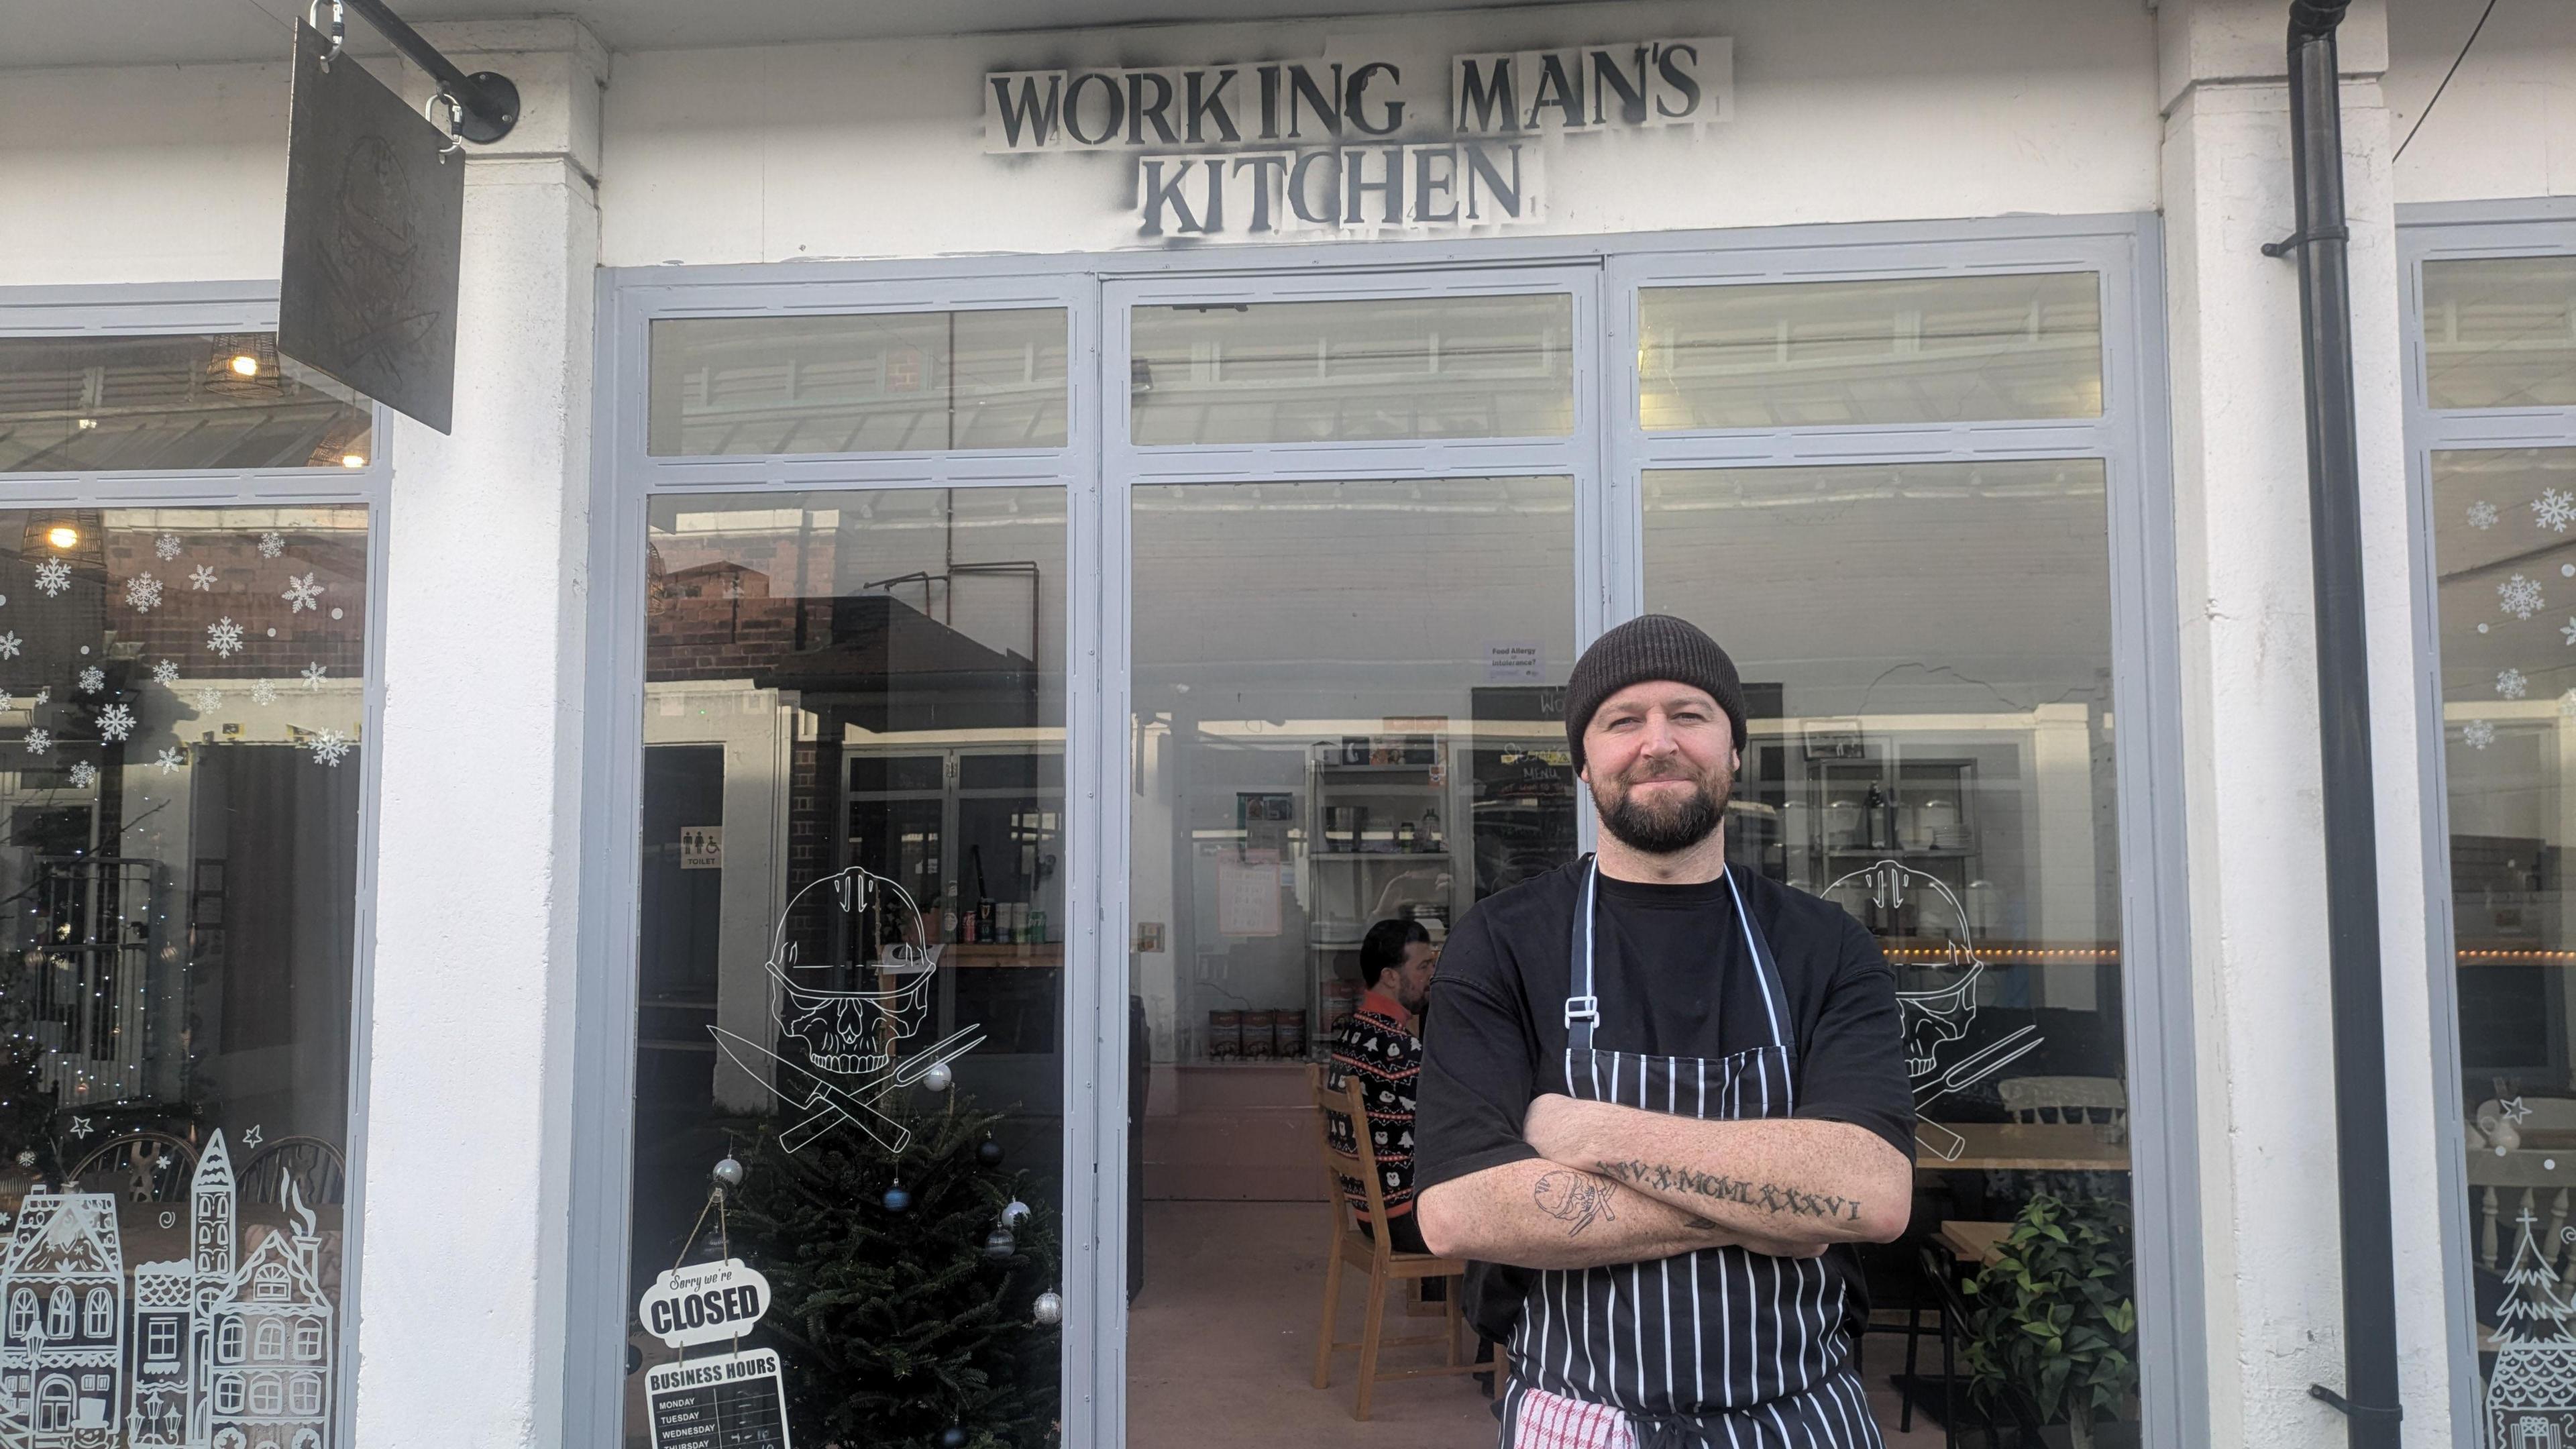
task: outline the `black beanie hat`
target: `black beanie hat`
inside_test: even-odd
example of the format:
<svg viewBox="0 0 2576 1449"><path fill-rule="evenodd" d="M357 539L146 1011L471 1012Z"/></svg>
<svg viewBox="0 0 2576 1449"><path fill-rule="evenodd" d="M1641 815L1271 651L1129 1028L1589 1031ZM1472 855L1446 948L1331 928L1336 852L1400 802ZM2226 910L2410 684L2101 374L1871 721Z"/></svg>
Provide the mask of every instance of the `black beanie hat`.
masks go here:
<svg viewBox="0 0 2576 1449"><path fill-rule="evenodd" d="M1736 748L1741 751L1747 740L1746 705L1735 662L1704 631L1682 619L1667 615L1645 615L1614 627L1596 639L1576 663L1567 686L1565 725L1576 771L1584 767L1583 735L1599 707L1622 689L1647 681L1672 681L1705 690L1730 719Z"/></svg>

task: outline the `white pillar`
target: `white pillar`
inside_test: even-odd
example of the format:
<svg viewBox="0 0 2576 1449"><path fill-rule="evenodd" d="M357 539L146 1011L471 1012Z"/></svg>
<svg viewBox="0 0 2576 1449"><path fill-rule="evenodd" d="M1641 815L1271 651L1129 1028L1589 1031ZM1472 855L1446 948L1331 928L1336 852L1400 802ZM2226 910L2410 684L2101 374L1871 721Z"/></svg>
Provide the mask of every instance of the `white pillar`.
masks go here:
<svg viewBox="0 0 2576 1449"><path fill-rule="evenodd" d="M598 113L606 54L577 24L551 20L428 26L427 34L467 71L498 69L520 86L524 116L499 145L468 149L454 431L447 438L404 420L392 428L379 881L365 1119L356 1382L357 1441L376 1449L551 1446L560 1438L584 650ZM414 101L426 94L423 76L407 73Z"/></svg>
<svg viewBox="0 0 2576 1449"><path fill-rule="evenodd" d="M2168 0L2159 14L2186 794L2208 1346L2209 1443L2328 1449L2346 1442L2342 1418L2306 1394L2311 1382L2377 1398L2386 1386L2345 1384L2314 625L2296 262L2259 251L2294 229L2282 0ZM2412 632L2389 126L2378 83L2387 62L2384 7L2363 0L2340 35L2370 649L2403 1399L2408 1442L2448 1443L2451 1383L2442 1296L2423 859L2413 689L2420 676Z"/></svg>

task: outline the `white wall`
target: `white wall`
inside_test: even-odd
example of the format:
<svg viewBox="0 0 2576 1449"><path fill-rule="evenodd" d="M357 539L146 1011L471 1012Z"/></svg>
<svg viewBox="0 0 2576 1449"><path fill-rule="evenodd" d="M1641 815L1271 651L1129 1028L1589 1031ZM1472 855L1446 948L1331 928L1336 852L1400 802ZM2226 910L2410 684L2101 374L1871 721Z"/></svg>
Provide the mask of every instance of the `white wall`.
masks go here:
<svg viewBox="0 0 2576 1449"><path fill-rule="evenodd" d="M2395 169L2396 200L2401 203L2576 195L2576 7L2563 3L2501 3ZM2383 84L2395 138L2401 141L2416 124L2477 22L2483 0L2388 0L2389 68Z"/></svg>

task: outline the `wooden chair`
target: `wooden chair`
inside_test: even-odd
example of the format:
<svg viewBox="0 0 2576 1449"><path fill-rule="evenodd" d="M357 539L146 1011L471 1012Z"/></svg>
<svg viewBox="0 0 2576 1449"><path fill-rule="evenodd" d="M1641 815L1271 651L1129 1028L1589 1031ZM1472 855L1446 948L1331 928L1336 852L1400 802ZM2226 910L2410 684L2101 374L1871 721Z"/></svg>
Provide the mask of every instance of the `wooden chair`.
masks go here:
<svg viewBox="0 0 2576 1449"><path fill-rule="evenodd" d="M2124 1085L2118 1078L2079 1076L2034 1076L2004 1079L1998 1083L1998 1093L2006 1110L2022 1124L2049 1121L2068 1123L2125 1121L2128 1106Z"/></svg>
<svg viewBox="0 0 2576 1449"><path fill-rule="evenodd" d="M114 1192L134 1203L187 1201L199 1157L194 1146L174 1134L156 1131L139 1131L114 1136L84 1155L68 1175L68 1182L90 1192Z"/></svg>
<svg viewBox="0 0 2576 1449"><path fill-rule="evenodd" d="M325 1140L308 1136L290 1136L262 1146L249 1160L241 1175L243 1201L276 1206L286 1202L286 1184L292 1180L302 1203L308 1207L335 1206L346 1202L346 1167L338 1150Z"/></svg>
<svg viewBox="0 0 2576 1449"><path fill-rule="evenodd" d="M1359 1378L1354 1418L1367 1421L1375 1384L1388 1380L1473 1373L1493 1367L1462 1361L1460 1340L1464 1261L1392 1250L1382 1230L1373 1236L1359 1229L1354 1194L1364 1202L1372 1223L1387 1222L1381 1177L1358 1084L1346 1079L1339 1088L1329 1087L1326 1067L1310 1064L1307 1070L1323 1158L1331 1223L1322 1313L1313 1383L1319 1389L1328 1387L1332 1352L1349 1348L1359 1349ZM1383 1332L1388 1285L1432 1278L1448 1279L1442 1333L1387 1338ZM1355 1342L1335 1339L1345 1265L1367 1273L1363 1336ZM1378 1358L1384 1347L1444 1343L1443 1365L1381 1372ZM1337 1116L1351 1126L1348 1149L1335 1141L1331 1125Z"/></svg>

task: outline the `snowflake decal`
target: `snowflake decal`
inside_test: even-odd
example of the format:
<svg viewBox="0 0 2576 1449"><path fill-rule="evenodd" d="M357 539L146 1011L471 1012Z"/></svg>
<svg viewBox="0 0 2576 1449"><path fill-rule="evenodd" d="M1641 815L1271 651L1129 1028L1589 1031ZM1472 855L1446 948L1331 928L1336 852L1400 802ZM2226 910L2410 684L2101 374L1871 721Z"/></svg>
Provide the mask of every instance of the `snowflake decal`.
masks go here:
<svg viewBox="0 0 2576 1449"><path fill-rule="evenodd" d="M180 751L176 748L162 748L154 762L164 774L172 773L181 768L182 762Z"/></svg>
<svg viewBox="0 0 2576 1449"><path fill-rule="evenodd" d="M2518 572L2496 586L2502 611L2518 619L2528 620L2543 607L2542 592L2539 583Z"/></svg>
<svg viewBox="0 0 2576 1449"><path fill-rule="evenodd" d="M2463 741L2473 749L2484 750L2491 746L2496 736L2496 729L2492 722L2482 719L2469 721L2463 728Z"/></svg>
<svg viewBox="0 0 2576 1449"><path fill-rule="evenodd" d="M210 591L217 580L216 571L208 566L201 565L194 568L189 577L192 589L196 591Z"/></svg>
<svg viewBox="0 0 2576 1449"><path fill-rule="evenodd" d="M2496 675L2495 684L2496 692L2500 697L2510 700L2523 699L2528 692L2528 678L2521 670L2508 668Z"/></svg>
<svg viewBox="0 0 2576 1449"><path fill-rule="evenodd" d="M324 681L327 673L327 667L315 662L308 664L308 668L300 673L308 692L317 692Z"/></svg>
<svg viewBox="0 0 2576 1449"><path fill-rule="evenodd" d="M182 542L175 534L165 532L158 536L155 543L155 554L160 560L167 561L177 558L182 550Z"/></svg>
<svg viewBox="0 0 2576 1449"><path fill-rule="evenodd" d="M85 760L73 765L69 772L69 780L73 788L87 790L96 784L99 772L95 765Z"/></svg>
<svg viewBox="0 0 2576 1449"><path fill-rule="evenodd" d="M2565 533L2571 522L2576 522L2576 493L2554 489L2544 489L2540 495L2530 503L2535 525L2548 531Z"/></svg>
<svg viewBox="0 0 2576 1449"><path fill-rule="evenodd" d="M0 712L13 711L16 707L15 697L8 691L0 689Z"/></svg>
<svg viewBox="0 0 2576 1449"><path fill-rule="evenodd" d="M151 672L151 677L156 684L166 687L175 686L180 678L180 670L174 661L165 659L156 663Z"/></svg>
<svg viewBox="0 0 2576 1449"><path fill-rule="evenodd" d="M81 692L94 694L103 691L105 684L104 670L97 666L91 666L82 670L77 679L77 685Z"/></svg>
<svg viewBox="0 0 2576 1449"><path fill-rule="evenodd" d="M287 589L279 596L291 604L290 613L297 613L309 608L319 612L318 597L328 587L317 584L313 573L309 572L300 578L289 575Z"/></svg>
<svg viewBox="0 0 2576 1449"><path fill-rule="evenodd" d="M155 576L147 573L128 580L124 590L127 603L139 613L147 613L161 603L164 586Z"/></svg>
<svg viewBox="0 0 2576 1449"><path fill-rule="evenodd" d="M257 547L261 558L274 559L280 556L284 550L285 542L281 534L271 531L262 534Z"/></svg>
<svg viewBox="0 0 2576 1449"><path fill-rule="evenodd" d="M198 690L191 701L200 713L213 713L221 707L223 696L221 689L209 686Z"/></svg>
<svg viewBox="0 0 2576 1449"><path fill-rule="evenodd" d="M49 597L57 596L69 588L72 576L70 566L64 561L57 559L48 559L37 567L34 577L36 587Z"/></svg>
<svg viewBox="0 0 2576 1449"><path fill-rule="evenodd" d="M130 736L136 724L136 718L129 707L121 703L109 705L98 713L97 722L102 738L110 742L122 742Z"/></svg>
<svg viewBox="0 0 2576 1449"><path fill-rule="evenodd" d="M2499 509L2491 502L2480 500L2470 504L2466 512L2466 521L2471 528L2483 531L2494 527L2499 519Z"/></svg>
<svg viewBox="0 0 2576 1449"><path fill-rule="evenodd" d="M12 632L0 633L0 658L16 658L22 651L24 643Z"/></svg>
<svg viewBox="0 0 2576 1449"><path fill-rule="evenodd" d="M215 623L205 626L207 638L206 647L226 659L244 647L244 628L225 615ZM2527 611L2522 617L2530 617Z"/></svg>
<svg viewBox="0 0 2576 1449"><path fill-rule="evenodd" d="M40 728L27 730L23 742L28 752L34 755L44 755L52 749L53 741L50 732Z"/></svg>
<svg viewBox="0 0 2576 1449"><path fill-rule="evenodd" d="M30 703L34 706L42 706L50 703L50 686L40 687Z"/></svg>
<svg viewBox="0 0 2576 1449"><path fill-rule="evenodd" d="M254 682L251 691L251 697L254 704L260 706L266 706L274 704L278 696L274 680L262 678Z"/></svg>
<svg viewBox="0 0 2576 1449"><path fill-rule="evenodd" d="M352 749L352 742L346 734L334 729L323 729L307 737L302 744L310 751L314 763L337 767Z"/></svg>

